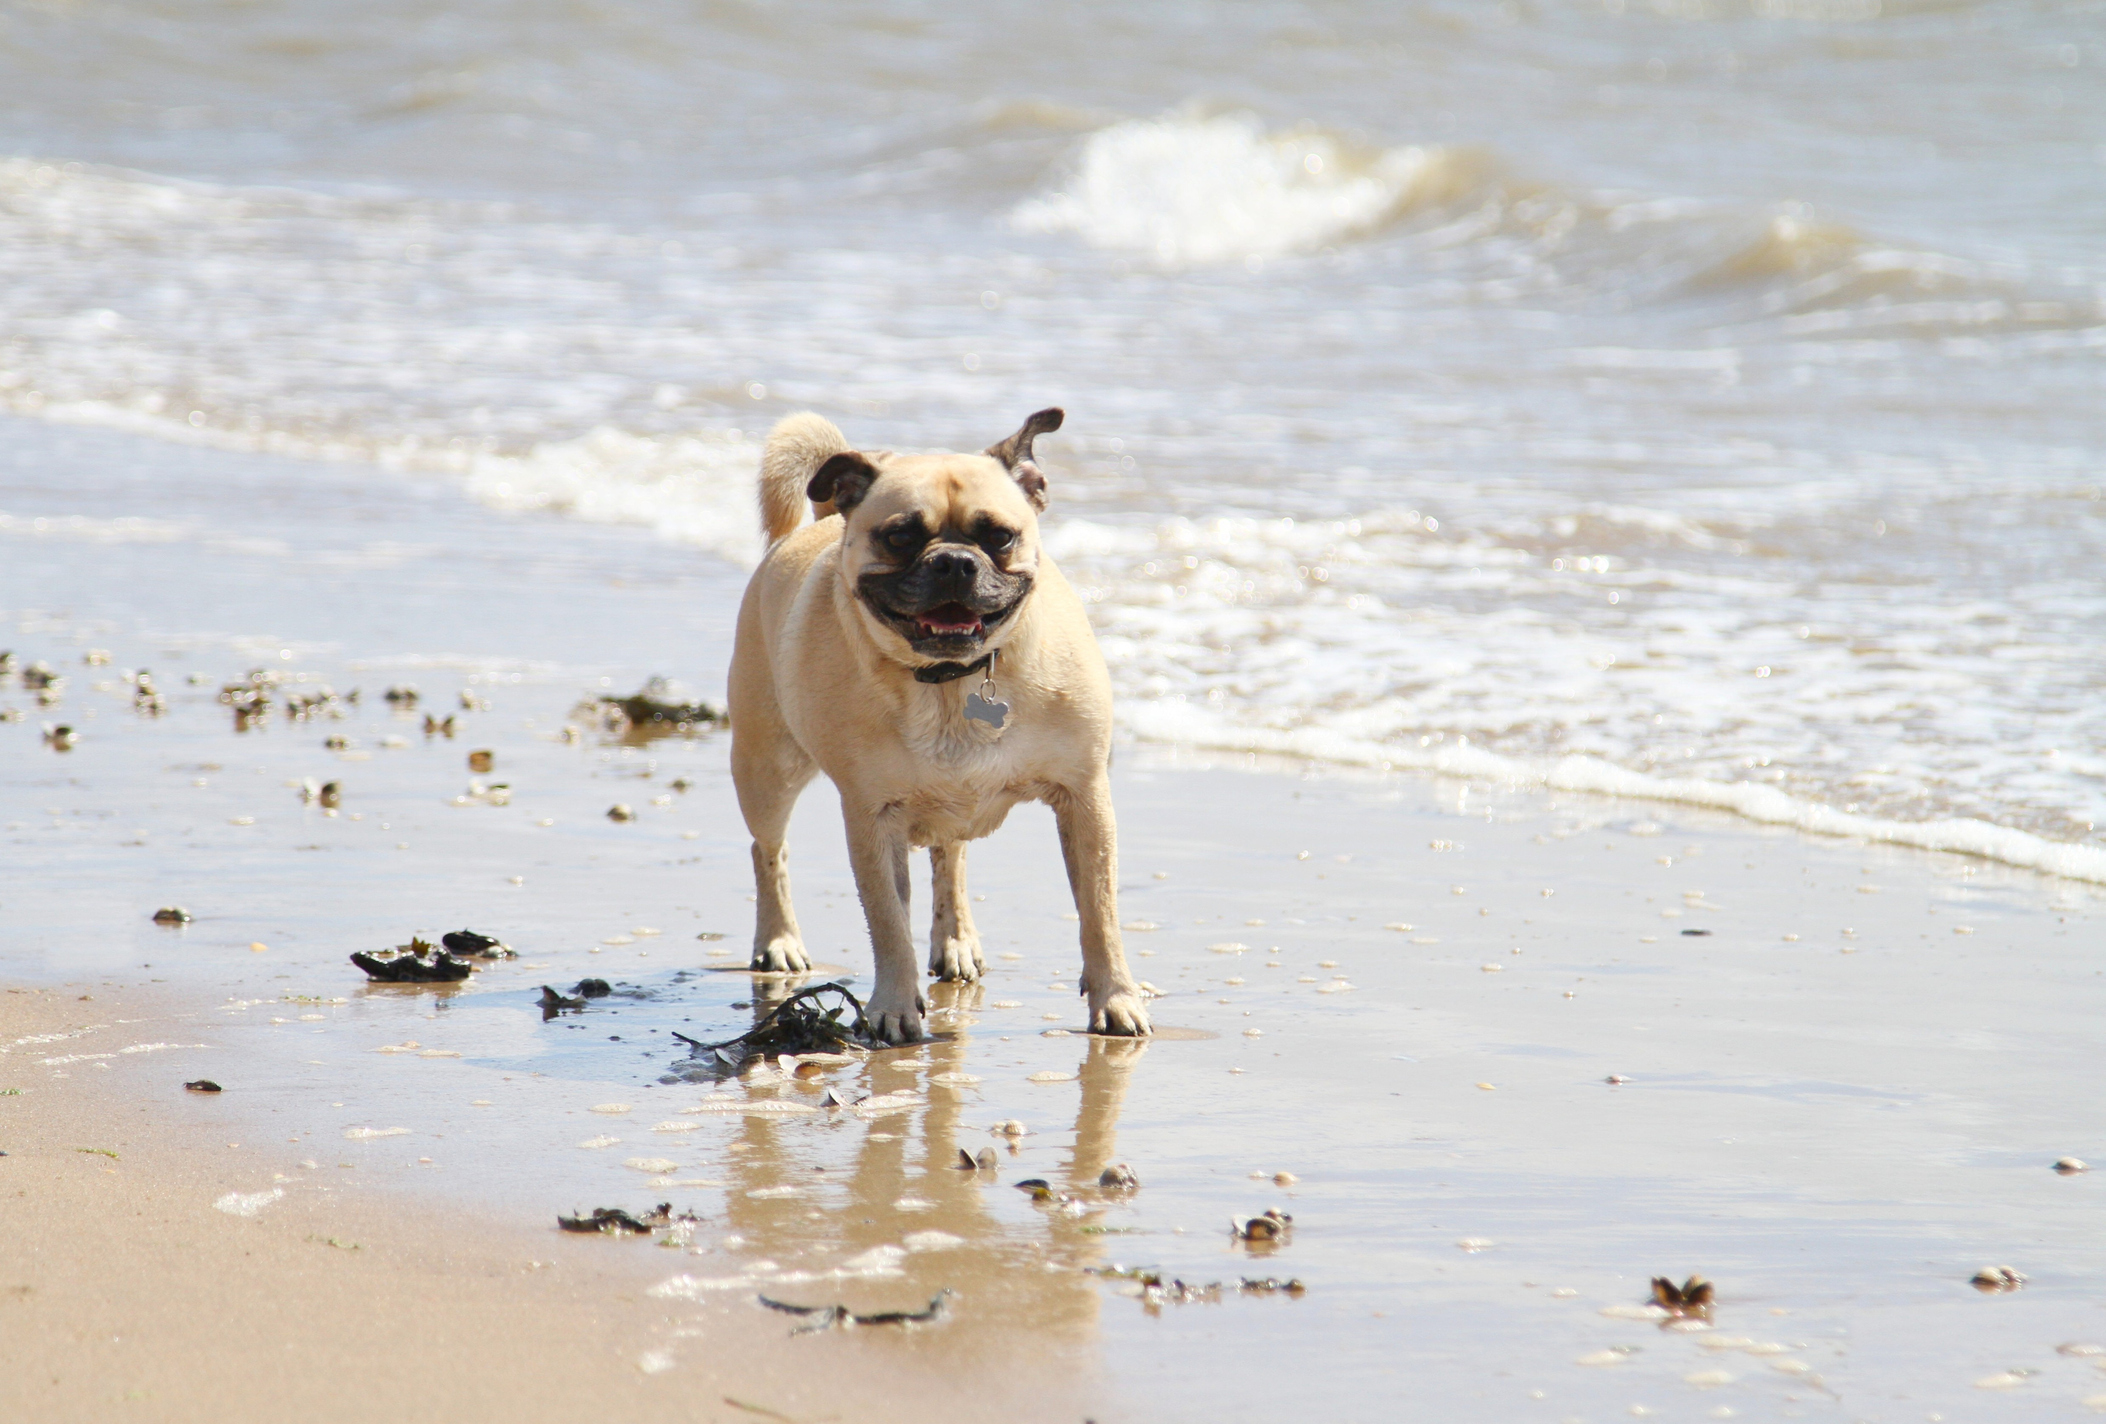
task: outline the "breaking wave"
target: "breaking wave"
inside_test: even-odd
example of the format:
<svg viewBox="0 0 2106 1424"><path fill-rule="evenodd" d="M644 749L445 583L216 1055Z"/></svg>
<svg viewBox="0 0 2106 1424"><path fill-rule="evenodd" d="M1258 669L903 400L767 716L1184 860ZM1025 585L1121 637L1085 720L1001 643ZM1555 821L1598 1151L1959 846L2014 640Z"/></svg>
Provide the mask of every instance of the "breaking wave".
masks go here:
<svg viewBox="0 0 2106 1424"><path fill-rule="evenodd" d="M1236 114L1123 121L1085 139L1075 172L1061 190L1026 201L1012 213L1012 223L1023 232L1070 232L1095 246L1144 254L1166 265L1214 263L1306 252L1378 229L1406 210L1450 197L1467 184L1471 164L1455 150L1424 145L1366 151L1316 127L1268 133L1253 116Z"/></svg>

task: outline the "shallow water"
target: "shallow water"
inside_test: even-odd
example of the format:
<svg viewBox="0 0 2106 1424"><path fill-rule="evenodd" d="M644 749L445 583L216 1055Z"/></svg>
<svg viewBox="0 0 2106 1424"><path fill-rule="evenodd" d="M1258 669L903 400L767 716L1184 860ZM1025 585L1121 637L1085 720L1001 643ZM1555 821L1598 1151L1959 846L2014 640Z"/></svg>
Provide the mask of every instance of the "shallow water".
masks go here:
<svg viewBox="0 0 2106 1424"><path fill-rule="evenodd" d="M2106 614L2101 371L2106 61L2086 6L1985 0L1455 6L833 7L826 25L743 3L338 8L299 0L274 7L83 4L0 19L0 394L16 411L233 447L318 452L428 471L496 505L638 524L738 565L755 554L749 487L758 434L784 411L815 405L869 445L976 447L1056 400L1054 549L1092 598L1131 732L1172 744L1249 748L1675 797L1991 855L2106 877ZM17 499L0 492L0 539L19 540ZM2008 831L1919 828L1958 816Z"/></svg>
<svg viewBox="0 0 2106 1424"><path fill-rule="evenodd" d="M749 871L719 739L558 740L577 697L724 652L731 601L644 532L497 515L404 476L170 448L126 435L27 427L12 446L16 482L78 516L6 570L11 640L68 675L57 716L82 732L72 752L46 750L33 720L0 726L0 821L11 873L0 897L0 962L20 977L79 986L156 981L201 1009L129 1025L84 1016L77 1039L5 1046L0 1087L92 1073L278 1162L246 1192L405 1191L550 1226L544 1259L627 1252L668 1320L637 1352L702 1372L715 1312L761 1310L753 1296L896 1310L957 1290L949 1326L861 1343L946 1367L1013 1326L1033 1325L1103 1391L1103 1418L1389 1417L1399 1388L1441 1417L1598 1418L1610 1413L2021 1417L2106 1392L2091 1358L2056 1348L2098 1342L2097 1173L2058 1178L2049 1161L2106 1154L2094 1098L2100 897L2095 888L1963 858L1788 834L1700 811L1393 776L1343 780L1121 753L1122 918L1159 1022L1205 1034L1126 1046L1080 1036L1073 941L1049 818L1029 807L972 855L991 976L964 993L932 988L948 1039L827 1070L844 1098L904 1093L897 1110L773 1110L817 1095L778 1082L670 1083L672 1030L708 1040L741 1030L768 987L732 971L749 930ZM816 788L792 828L800 914L815 948L864 986L868 959L834 809ZM522 952L454 991L365 987L347 954L466 925L497 932ZM261 660L362 697L352 716L235 733L216 687ZM557 1212L668 1200L703 1217L687 1249L555 1233ZM1655 1272L1719 1282L1714 1330L1683 1335L1632 1315ZM1085 1269L1122 1264L1229 1287L1220 1301L1148 1304ZM1230 1244L1227 1221L1272 1205L1296 1217L1293 1239L1267 1255ZM545 1022L534 998L591 974L632 991ZM473 748L491 748L511 803L458 805ZM406 681L458 725L450 740L376 700ZM148 664L171 698L165 717L137 718L122 673ZM181 525L192 493L217 486L237 511L205 531ZM2006 1262L2031 1278L2016 1295L1980 1296L1967 1277ZM1143 1184L1129 1199L1091 1189L1102 1164L1127 1161ZM1035 1205L1013 1183L1038 1176L1077 1198L1075 1212ZM341 781L340 815L301 803L300 777ZM1243 1276L1300 1278L1301 1297L1242 1294ZM104 541L124 508L165 538ZM998 1149L994 1173L953 1169L957 1147ZM455 548L415 547L433 521L462 532ZM147 922L168 902L197 916L178 931ZM202 1075L228 1088L210 1100L174 1088ZM1014 1154L992 1127L1024 1121Z"/></svg>

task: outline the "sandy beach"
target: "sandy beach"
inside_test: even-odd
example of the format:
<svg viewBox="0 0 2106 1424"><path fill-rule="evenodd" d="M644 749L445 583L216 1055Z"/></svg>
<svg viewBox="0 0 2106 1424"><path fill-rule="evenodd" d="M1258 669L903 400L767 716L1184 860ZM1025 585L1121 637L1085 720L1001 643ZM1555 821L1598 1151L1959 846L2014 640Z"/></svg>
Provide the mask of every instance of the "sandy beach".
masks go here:
<svg viewBox="0 0 2106 1424"><path fill-rule="evenodd" d="M2106 85L2094 11L2026 0L1604 0L1599 4L971 5L371 0L86 0L0 9L0 1421L1022 1421L1026 1424L1603 1424L1615 1420L1990 1424L2106 1415L2106 580ZM619 701L721 702L741 592L763 551L754 480L768 430L811 410L862 452L980 451L1050 407L1040 545L1082 602L1112 687L1121 934L1159 1032L1140 1042L1085 1033L1076 918L1050 813L1029 805L969 854L985 981L931 986L927 1042L741 1053L799 993L865 994L872 960L831 787L806 791L789 835L809 976L752 973L753 875L722 723L624 724ZM499 947L440 982L384 982L395 950L463 934Z"/></svg>
<svg viewBox="0 0 2106 1424"><path fill-rule="evenodd" d="M447 507L459 552L401 558L406 527L443 495L363 469L314 466L289 485L276 461L27 426L12 458L63 495L71 518L10 546L8 643L65 675L61 696L0 727L8 879L0 898L0 1088L12 1401L21 1417L491 1417L514 1410L652 1418L1393 1418L1400 1390L1423 1418L2036 1418L2104 1395L2096 1173L2055 1173L2057 1158L2106 1159L2106 1112L2094 1102L2100 889L1965 857L1816 837L1677 806L1122 746L1116 770L1128 945L1166 1033L1143 1045L1081 1035L1074 934L1049 817L1029 809L972 854L991 972L982 986L934 989L936 1041L828 1065L812 1080L704 1074L671 1035L730 1037L787 987L743 973L750 872L718 734L624 740L594 729L578 704L660 673L721 667L736 576L703 577L642 535ZM834 809L815 787L792 830L801 916L829 975L865 986L869 961ZM468 926L517 949L458 986L369 986L347 956ZM263 665L282 677L271 696L360 689L341 716L235 725L219 691ZM174 524L195 479L282 491L206 534L127 539L113 512ZM760 1301L918 1311L945 1290L942 1321L808 1333ZM559 1233L557 1214L668 1202L696 1223L636 1239ZM213 607L253 610L246 633L209 624L155 564L197 566L209 538ZM1651 1276L1714 1280L1709 1320L1659 1319ZM545 1020L538 996L591 976L616 992ZM1279 1243L1235 1242L1228 1225L1270 1208L1295 1218ZM133 710L141 666L168 700L158 717ZM2024 1285L1984 1294L1969 1279L2008 1264ZM335 814L301 797L303 779L339 783ZM1131 1165L1138 1191L1097 1187L1114 1163ZM63 718L79 739L58 752L38 728ZM993 1170L953 1165L991 1146Z"/></svg>

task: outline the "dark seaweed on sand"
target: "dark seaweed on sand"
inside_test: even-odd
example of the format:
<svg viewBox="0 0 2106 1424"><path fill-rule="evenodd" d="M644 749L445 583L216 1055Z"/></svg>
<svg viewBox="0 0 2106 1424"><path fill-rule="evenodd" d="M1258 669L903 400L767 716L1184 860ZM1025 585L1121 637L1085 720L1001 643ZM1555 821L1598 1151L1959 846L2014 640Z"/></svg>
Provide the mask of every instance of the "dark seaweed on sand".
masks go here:
<svg viewBox="0 0 2106 1424"><path fill-rule="evenodd" d="M512 958L515 954L495 937L466 929L442 935L441 942L445 949L457 955L494 958Z"/></svg>
<svg viewBox="0 0 2106 1424"><path fill-rule="evenodd" d="M672 1221L671 1203L665 1202L640 1218L619 1207L596 1208L588 1215L567 1217L558 1215L558 1227L566 1232L619 1234L645 1234Z"/></svg>
<svg viewBox="0 0 2106 1424"><path fill-rule="evenodd" d="M759 1302L766 1307L789 1314L807 1317L807 1323L792 1330L793 1335L819 1332L838 1327L844 1328L879 1325L909 1325L933 1322L944 1318L952 1291L940 1290L925 1309L918 1311L896 1311L865 1313L854 1312L841 1305L801 1306L758 1295Z"/></svg>
<svg viewBox="0 0 2106 1424"><path fill-rule="evenodd" d="M349 959L374 981L392 983L445 983L463 981L471 975L473 966L444 952L433 953L433 947L419 939L413 939L410 945L386 958L364 953L353 953Z"/></svg>
<svg viewBox="0 0 2106 1424"><path fill-rule="evenodd" d="M863 1003L841 983L831 982L798 991L786 998L749 1031L717 1043L706 1043L676 1032L672 1035L693 1049L691 1060L718 1065L708 1071L717 1075L733 1069L747 1057L837 1050L871 1046ZM829 1008L822 1005L825 995L841 1000ZM855 1014L851 1023L841 1021L851 1008Z"/></svg>
<svg viewBox="0 0 2106 1424"><path fill-rule="evenodd" d="M1714 1298L1714 1284L1700 1276L1692 1275L1679 1287L1669 1277L1656 1277L1651 1279L1651 1290L1654 1303L1676 1316L1705 1318L1709 1316Z"/></svg>

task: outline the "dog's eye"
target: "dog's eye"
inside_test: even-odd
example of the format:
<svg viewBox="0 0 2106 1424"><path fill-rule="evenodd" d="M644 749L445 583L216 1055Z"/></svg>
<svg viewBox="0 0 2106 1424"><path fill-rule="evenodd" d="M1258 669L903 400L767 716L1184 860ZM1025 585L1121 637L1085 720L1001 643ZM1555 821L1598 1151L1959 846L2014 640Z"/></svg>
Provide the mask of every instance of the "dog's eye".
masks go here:
<svg viewBox="0 0 2106 1424"><path fill-rule="evenodd" d="M920 531L912 525L891 528L882 532L880 538L885 547L895 552L904 552L914 547L920 540Z"/></svg>
<svg viewBox="0 0 2106 1424"><path fill-rule="evenodd" d="M996 526L984 529L980 536L980 543L991 554L999 556L1007 553L1014 548L1018 540L1018 534L1014 531Z"/></svg>

